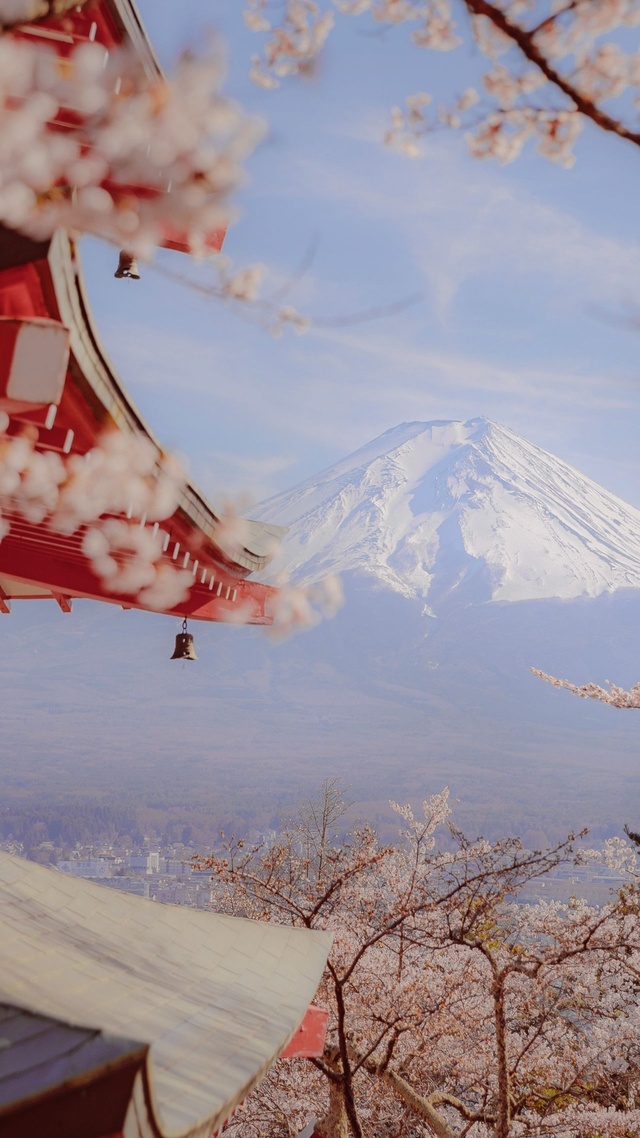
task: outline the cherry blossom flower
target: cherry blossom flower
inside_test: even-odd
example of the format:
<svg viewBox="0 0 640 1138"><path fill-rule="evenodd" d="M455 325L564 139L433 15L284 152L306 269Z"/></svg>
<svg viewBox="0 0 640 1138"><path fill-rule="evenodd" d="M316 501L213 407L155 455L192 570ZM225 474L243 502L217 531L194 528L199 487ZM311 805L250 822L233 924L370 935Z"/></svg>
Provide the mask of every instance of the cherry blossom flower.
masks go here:
<svg viewBox="0 0 640 1138"><path fill-rule="evenodd" d="M163 537L158 525L146 525L169 518L175 511L186 477L181 463L172 456L157 453L157 449L147 438L115 432L105 433L94 448L85 455L62 456L54 452L36 450L34 434L28 430L16 436L8 435L9 419L4 413L0 419L0 541L10 532L9 516L18 515L33 525L46 525L64 534L82 533L82 550L94 572L108 591L134 596L147 607L172 607L187 598L193 575L162 563Z"/></svg>
<svg viewBox="0 0 640 1138"><path fill-rule="evenodd" d="M53 49L0 36L0 221L39 238L49 237L59 225L93 233L141 255L148 255L168 230L184 232L194 253L205 251L208 233L230 221L233 195L243 179L242 162L259 139L263 127L222 94L224 72L217 49L206 56L184 53L169 80L144 78L134 53L121 49L108 52L98 43L82 43L62 62ZM68 124L64 131L52 131L49 125L60 109Z"/></svg>
<svg viewBox="0 0 640 1138"><path fill-rule="evenodd" d="M270 605L270 613L273 622L269 632L275 640L282 640L292 633L307 630L314 627L324 618L332 618L342 606L344 599L341 583L338 575L330 574L323 578L310 584L295 584L284 581L279 582Z"/></svg>

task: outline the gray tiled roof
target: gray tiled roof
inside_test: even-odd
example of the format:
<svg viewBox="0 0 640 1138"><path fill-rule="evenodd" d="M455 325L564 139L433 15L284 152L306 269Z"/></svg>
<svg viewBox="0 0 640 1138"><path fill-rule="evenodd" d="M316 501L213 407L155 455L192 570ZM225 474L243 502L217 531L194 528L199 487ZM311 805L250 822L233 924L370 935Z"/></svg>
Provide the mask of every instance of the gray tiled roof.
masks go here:
<svg viewBox="0 0 640 1138"><path fill-rule="evenodd" d="M0 852L0 1001L68 1023L96 1029L121 1038L149 1043L154 1106L162 1130L174 1134L207 1134L229 1114L280 1052L300 1022L320 980L330 943L329 934L266 924L154 902L116 892Z"/></svg>
<svg viewBox="0 0 640 1138"><path fill-rule="evenodd" d="M134 1041L119 1039L96 1030L75 1026L0 1003L0 1114L11 1105L41 1095L90 1072L97 1072L116 1065L121 1060L143 1058L148 1048Z"/></svg>

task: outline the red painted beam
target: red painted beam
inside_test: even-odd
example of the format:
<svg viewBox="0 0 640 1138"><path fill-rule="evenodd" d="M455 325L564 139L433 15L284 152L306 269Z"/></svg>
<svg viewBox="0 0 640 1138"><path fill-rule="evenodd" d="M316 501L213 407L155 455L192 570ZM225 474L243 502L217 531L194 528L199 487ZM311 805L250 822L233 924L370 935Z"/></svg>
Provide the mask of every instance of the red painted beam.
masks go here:
<svg viewBox="0 0 640 1138"><path fill-rule="evenodd" d="M62 602L69 604L72 597L91 599L115 604L121 607L148 610L133 597L118 593L110 593L93 573L80 551L78 541L66 539L64 556L60 547L65 539L44 526L30 527L25 526L22 535L18 537L13 530L0 544L0 575L47 590L66 612ZM271 587L255 582L220 576L220 583L224 582L220 595L195 581L188 597L183 603L167 611L171 615L187 616L195 620L247 624L271 624L270 605L275 592Z"/></svg>

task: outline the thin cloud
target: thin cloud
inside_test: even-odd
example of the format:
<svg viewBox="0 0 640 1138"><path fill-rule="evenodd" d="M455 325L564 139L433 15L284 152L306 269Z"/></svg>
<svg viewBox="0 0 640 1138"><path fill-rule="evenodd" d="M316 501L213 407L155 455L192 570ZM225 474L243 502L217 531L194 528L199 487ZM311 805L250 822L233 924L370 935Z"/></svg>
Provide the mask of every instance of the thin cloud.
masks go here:
<svg viewBox="0 0 640 1138"><path fill-rule="evenodd" d="M284 432L297 440L310 440L335 450L366 441L368 431L377 432L404 418L467 417L484 413L509 421L531 413L551 419L570 409L572 415L638 409L640 389L628 382L614 383L608 375L582 368L526 363L510 365L471 353L421 346L406 319L387 331L370 327L362 330L317 329L287 348L287 366L283 366L279 348L265 337L263 365L259 373L252 364L252 352L204 342L164 329L137 330L134 342L125 335L129 367L135 362L136 381L175 392L176 375L202 406L202 416L242 410L247 429ZM197 456L198 465L229 469L235 485L264 477L269 479L294 468L298 444L288 453L255 459L238 431L237 450L227 448Z"/></svg>
<svg viewBox="0 0 640 1138"><path fill-rule="evenodd" d="M371 160L363 162L358 171L312 156L292 160L283 193L332 200L396 231L428 286L435 311L445 321L464 282L489 274L517 280L519 288L533 276L573 287L563 294L569 306L606 299L610 306L613 297L623 304L634 294L628 283L640 275L640 242L629 240L623 242L595 230L573 214L546 203L518 182L506 180L502 170L466 160L460 150L460 139L448 144L440 139L421 163L411 163L391 154L387 163L376 162L376 178L371 177ZM552 300L558 303L557 291Z"/></svg>
<svg viewBox="0 0 640 1138"><path fill-rule="evenodd" d="M279 477L294 468L298 460L295 455L275 455L260 457L226 451L217 451L199 456L193 472L196 480L213 503L222 508L231 501L239 511L245 512L258 502L278 491L284 481Z"/></svg>

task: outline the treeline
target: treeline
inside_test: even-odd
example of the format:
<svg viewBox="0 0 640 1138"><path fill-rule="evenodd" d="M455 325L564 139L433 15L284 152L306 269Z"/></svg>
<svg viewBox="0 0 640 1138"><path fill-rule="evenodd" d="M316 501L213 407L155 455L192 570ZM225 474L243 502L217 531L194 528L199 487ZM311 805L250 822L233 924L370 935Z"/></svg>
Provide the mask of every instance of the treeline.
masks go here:
<svg viewBox="0 0 640 1138"><path fill-rule="evenodd" d="M97 846L106 843L136 848L145 844L167 846L181 844L206 851L216 845L220 830L244 836L278 826L278 817L260 808L235 811L224 810L224 804L212 805L190 801L177 803L156 795L152 802L144 795L102 798L49 796L0 802L0 843L21 843L27 856L52 862L77 846ZM39 853L44 845L46 857Z"/></svg>
<svg viewBox="0 0 640 1138"><path fill-rule="evenodd" d="M79 844L92 844L103 841L118 841L127 836L134 844L140 844L143 839L135 809L113 803L108 804L80 800L56 801L32 801L22 804L3 804L0 808L0 841L22 843L27 854L48 842L57 848L64 847L72 848Z"/></svg>

